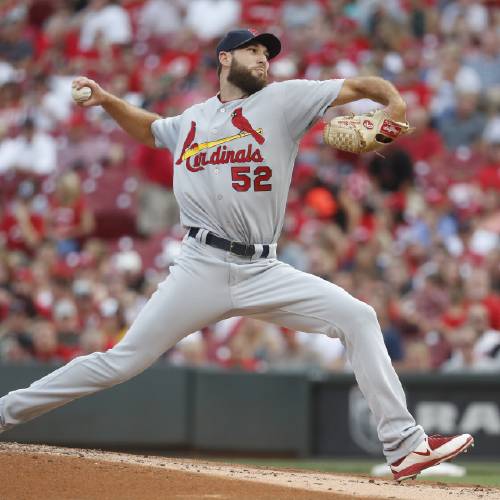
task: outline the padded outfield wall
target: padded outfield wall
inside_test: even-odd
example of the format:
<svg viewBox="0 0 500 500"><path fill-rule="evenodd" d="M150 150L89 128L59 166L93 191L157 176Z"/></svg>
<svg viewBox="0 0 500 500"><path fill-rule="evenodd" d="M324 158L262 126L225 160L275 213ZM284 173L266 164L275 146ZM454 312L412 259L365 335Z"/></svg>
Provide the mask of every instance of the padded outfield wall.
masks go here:
<svg viewBox="0 0 500 500"><path fill-rule="evenodd" d="M256 374L205 369L196 370L162 365L157 365L122 385L76 401L2 435L2 440L87 447L172 450L188 450L204 452L306 456L381 457L381 448L369 409L351 375L314 375L303 373L278 373ZM476 447L471 458L500 458L500 376L494 375L434 375L402 377L410 410L429 433L451 434L459 432L471 432L476 437ZM25 386L54 369L45 365L21 366L0 365L0 394Z"/></svg>

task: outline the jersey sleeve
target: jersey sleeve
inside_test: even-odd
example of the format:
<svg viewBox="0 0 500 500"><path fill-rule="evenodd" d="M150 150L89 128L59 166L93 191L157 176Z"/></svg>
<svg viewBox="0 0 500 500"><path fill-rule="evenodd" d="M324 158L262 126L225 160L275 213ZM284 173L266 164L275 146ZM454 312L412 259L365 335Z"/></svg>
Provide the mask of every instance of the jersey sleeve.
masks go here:
<svg viewBox="0 0 500 500"><path fill-rule="evenodd" d="M180 127L181 115L177 116L173 117L162 118L154 121L151 126L151 130L155 139L155 145L159 148L168 148L173 154L178 140Z"/></svg>
<svg viewBox="0 0 500 500"><path fill-rule="evenodd" d="M312 124L322 117L326 110L337 97L342 87L344 81L342 78L322 81L304 80L290 80L276 84L276 89L279 93L279 99L283 108L284 117L291 135L294 140L299 140Z"/></svg>

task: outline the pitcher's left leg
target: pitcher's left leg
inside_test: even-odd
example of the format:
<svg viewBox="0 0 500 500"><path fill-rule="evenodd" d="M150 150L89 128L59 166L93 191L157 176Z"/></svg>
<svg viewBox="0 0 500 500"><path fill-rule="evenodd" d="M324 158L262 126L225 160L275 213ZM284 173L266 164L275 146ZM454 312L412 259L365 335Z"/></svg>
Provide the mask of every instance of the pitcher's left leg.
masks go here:
<svg viewBox="0 0 500 500"><path fill-rule="evenodd" d="M170 274L159 286L137 317L126 334L117 345L105 352L98 352L77 358L27 387L10 392L0 399L0 432L21 424L81 397L106 389L123 382L138 374L154 363L159 356L185 336L226 316L231 304L228 287L228 265L199 250L194 242L184 242L180 256L170 270Z"/></svg>
<svg viewBox="0 0 500 500"><path fill-rule="evenodd" d="M235 302L242 306L242 314L278 324L295 330L313 333L322 333L332 337L340 337L344 344L358 384L370 407L377 423L377 429L388 463L392 463L414 450L425 437L422 427L416 424L406 405L406 398L400 381L392 365L374 309L367 304L358 300L339 287L318 277L299 271L283 263L275 262L267 270L245 280L232 289Z"/></svg>

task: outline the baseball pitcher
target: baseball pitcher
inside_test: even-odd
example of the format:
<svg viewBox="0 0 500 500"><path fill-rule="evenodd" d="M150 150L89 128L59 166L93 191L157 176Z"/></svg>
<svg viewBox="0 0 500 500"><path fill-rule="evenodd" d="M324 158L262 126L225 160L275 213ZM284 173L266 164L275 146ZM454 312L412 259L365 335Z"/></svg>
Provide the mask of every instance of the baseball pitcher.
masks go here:
<svg viewBox="0 0 500 500"><path fill-rule="evenodd" d="M402 386L391 364L374 309L350 295L337 285L295 269L276 259L276 246L283 224L286 202L295 159L302 135L330 108L367 97L385 106L384 111L356 117L339 117L325 127L325 141L333 146L355 152L370 151L393 140L408 128L405 116L406 104L391 83L376 77L321 81L295 80L268 84L269 63L281 50L280 39L269 33L257 34L248 30L233 30L222 39L216 49L221 92L206 101L186 109L181 115L164 118L133 106L102 89L95 81L80 76L72 83L76 94L85 87L91 88L79 104L84 107L100 105L131 137L151 147L168 148L174 156L174 192L180 208L181 221L187 230L180 255L122 340L112 349L77 358L26 388L11 392L0 399L0 432L81 397L123 382L146 369L163 353L187 335L207 325L232 316L246 316L275 323L290 329L339 337L344 344L358 383L374 415L385 456L397 480L414 477L424 469L462 453L473 444L472 436L465 434L451 437L427 436L408 411Z"/></svg>

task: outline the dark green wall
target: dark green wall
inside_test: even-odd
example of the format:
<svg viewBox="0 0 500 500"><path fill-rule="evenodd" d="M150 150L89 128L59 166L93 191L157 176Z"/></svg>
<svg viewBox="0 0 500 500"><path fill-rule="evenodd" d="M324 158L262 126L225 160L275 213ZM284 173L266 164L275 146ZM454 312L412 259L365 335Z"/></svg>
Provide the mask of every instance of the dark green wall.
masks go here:
<svg viewBox="0 0 500 500"><path fill-rule="evenodd" d="M310 393L308 379L302 375L232 373L199 371L195 374L193 416L193 446L198 449L235 451L242 450L253 452L264 451L272 453L292 453L306 456L310 450L310 410L309 397Z"/></svg>
<svg viewBox="0 0 500 500"><path fill-rule="evenodd" d="M115 447L145 449L178 449L220 452L284 454L299 456L383 456L370 413L352 375L340 374L312 378L304 373L272 373L260 374L204 369L188 369L158 364L125 384L76 401L1 435L2 440L91 447ZM434 375L402 377L410 410L429 433L451 434L470 431L476 437L476 446L471 458L500 457L500 376L495 376ZM0 366L0 395L16 388L24 387L54 369L43 366Z"/></svg>
<svg viewBox="0 0 500 500"><path fill-rule="evenodd" d="M71 403L39 418L17 427L2 435L3 440L79 446L155 448L185 448L205 450L268 452L307 455L310 447L309 396L309 381L302 375L264 375L188 369L157 365L135 378L121 385ZM15 388L25 387L51 370L44 366L38 367L0 366L0 396Z"/></svg>
<svg viewBox="0 0 500 500"><path fill-rule="evenodd" d="M42 442L46 444L57 444L79 446L103 446L160 447L184 446L188 445L188 387L191 375L187 370L163 366L150 369L133 379L121 385L76 401L2 434L2 439L23 442ZM54 369L43 366L37 367L1 366L0 371L0 394L4 394L10 390L26 386Z"/></svg>

